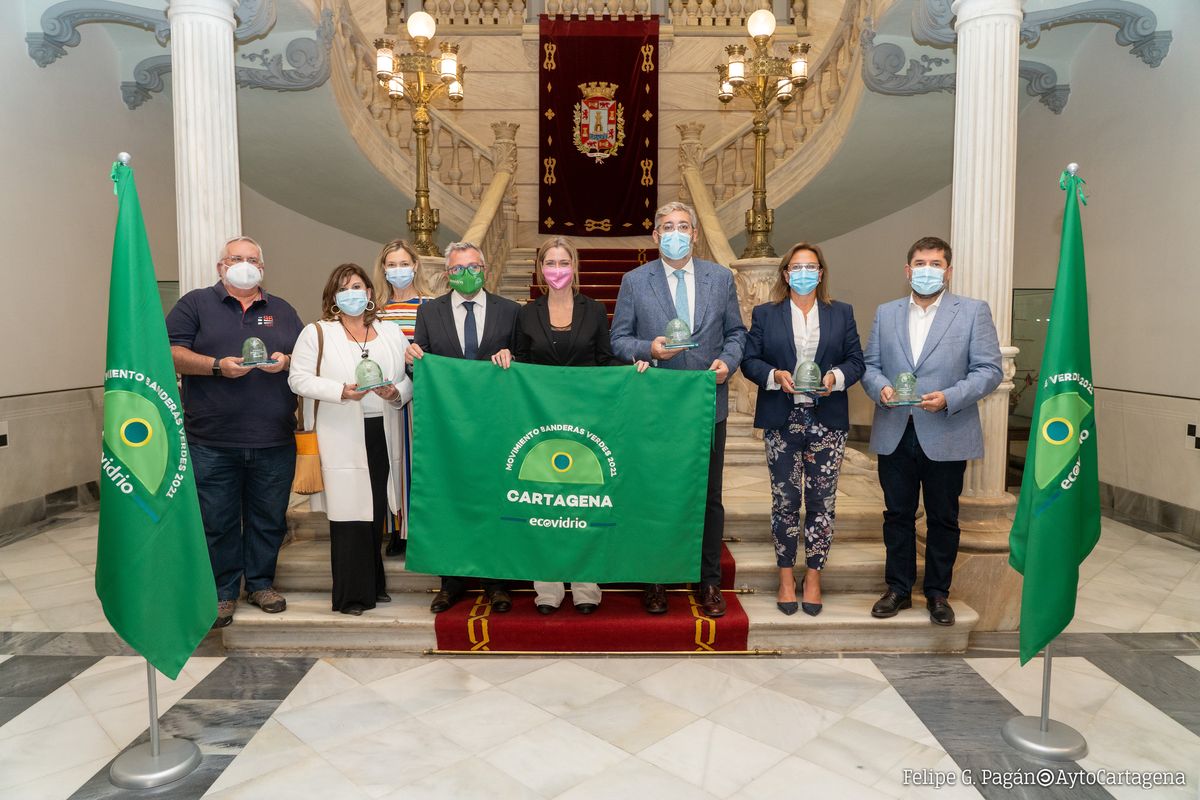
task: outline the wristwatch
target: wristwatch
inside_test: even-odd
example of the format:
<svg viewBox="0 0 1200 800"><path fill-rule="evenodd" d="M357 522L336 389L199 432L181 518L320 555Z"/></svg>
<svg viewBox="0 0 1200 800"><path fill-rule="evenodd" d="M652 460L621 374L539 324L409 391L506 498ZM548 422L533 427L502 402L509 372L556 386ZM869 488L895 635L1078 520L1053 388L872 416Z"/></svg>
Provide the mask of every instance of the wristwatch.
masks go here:
<svg viewBox="0 0 1200 800"><path fill-rule="evenodd" d="M222 372L221 371L220 362L220 358L213 358L212 371L213 376L221 376Z"/></svg>

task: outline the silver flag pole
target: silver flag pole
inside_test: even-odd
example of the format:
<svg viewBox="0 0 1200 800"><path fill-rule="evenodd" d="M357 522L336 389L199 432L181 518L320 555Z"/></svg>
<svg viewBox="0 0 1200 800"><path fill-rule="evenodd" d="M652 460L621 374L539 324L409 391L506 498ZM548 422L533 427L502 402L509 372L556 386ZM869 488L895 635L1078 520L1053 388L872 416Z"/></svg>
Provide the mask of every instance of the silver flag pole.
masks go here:
<svg viewBox="0 0 1200 800"><path fill-rule="evenodd" d="M1048 643L1043 650L1043 685L1040 717L1023 716L1010 719L1003 727L1002 734L1005 741L1016 750L1050 761L1075 761L1086 756L1088 751L1087 742L1079 732L1065 724L1049 718L1052 658L1051 647Z"/></svg>
<svg viewBox="0 0 1200 800"><path fill-rule="evenodd" d="M191 741L172 737L160 738L156 684L156 669L147 661L147 675L150 721L149 725L150 741L130 747L114 760L108 773L112 785L129 789L145 789L159 786L179 780L191 773L199 766L201 759L199 748Z"/></svg>

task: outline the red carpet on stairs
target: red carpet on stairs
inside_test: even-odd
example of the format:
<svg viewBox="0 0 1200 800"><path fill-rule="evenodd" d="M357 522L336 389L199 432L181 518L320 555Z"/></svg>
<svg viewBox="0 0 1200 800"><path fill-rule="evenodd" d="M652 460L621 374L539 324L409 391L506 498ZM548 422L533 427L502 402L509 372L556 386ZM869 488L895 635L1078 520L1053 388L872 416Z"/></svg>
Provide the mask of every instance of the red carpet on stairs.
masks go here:
<svg viewBox="0 0 1200 800"><path fill-rule="evenodd" d="M696 604L693 591L668 591L668 613L659 615L646 614L641 604L641 588L626 584L606 586L599 610L589 616L575 613L570 595L555 614L545 616L537 612L532 591L513 592L513 610L502 614L493 612L480 593L472 591L463 601L434 618L438 650L457 651L579 652L716 651L739 651L747 649L748 619L734 592L724 591L728 612L719 619L705 617ZM721 546L722 590L732 589L736 576L736 564L727 546Z"/></svg>
<svg viewBox="0 0 1200 800"><path fill-rule="evenodd" d="M555 614L543 615L536 611L533 593L514 594L512 610L496 614L480 593L471 593L454 607L436 616L435 627L438 649L445 651L560 652L644 652L667 651L690 652L743 651L747 649L748 618L734 593L724 592L728 612L720 618L707 617L698 609L693 592L668 592L668 613L656 615L647 614L641 606L641 591L609 591L604 594L600 607L591 616L575 613L569 595Z"/></svg>

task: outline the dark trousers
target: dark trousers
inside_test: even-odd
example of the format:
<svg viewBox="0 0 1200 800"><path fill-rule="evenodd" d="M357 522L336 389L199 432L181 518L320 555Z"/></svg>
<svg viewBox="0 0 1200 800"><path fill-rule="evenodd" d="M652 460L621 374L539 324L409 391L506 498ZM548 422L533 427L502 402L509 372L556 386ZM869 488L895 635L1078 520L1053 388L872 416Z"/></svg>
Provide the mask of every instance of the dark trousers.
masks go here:
<svg viewBox="0 0 1200 800"><path fill-rule="evenodd" d="M286 531L286 512L295 470L295 444L266 448L218 448L189 443L200 508L219 601L237 600L243 579L248 593L270 588L274 578L278 553Z"/></svg>
<svg viewBox="0 0 1200 800"><path fill-rule="evenodd" d="M364 420L364 431L369 477L372 495L372 521L330 521L330 535L332 586L332 610L339 611L355 605L369 609L375 607L377 595L386 591L386 582L381 551L382 536L389 512L387 494L390 466L382 417L369 417Z"/></svg>
<svg viewBox="0 0 1200 800"><path fill-rule="evenodd" d="M923 494L927 531L923 593L928 598L948 596L960 539L959 502L966 465L965 461L933 461L926 456L919 443L911 418L894 453L878 456L878 474L885 501L883 532L886 554L885 578L889 588L900 596L910 596L916 577L916 542L915 521L919 492Z"/></svg>
<svg viewBox="0 0 1200 800"><path fill-rule="evenodd" d="M719 586L721 581L721 557L725 515L722 498L723 488L723 471L727 424L726 419L715 424L711 445L701 558L701 583Z"/></svg>

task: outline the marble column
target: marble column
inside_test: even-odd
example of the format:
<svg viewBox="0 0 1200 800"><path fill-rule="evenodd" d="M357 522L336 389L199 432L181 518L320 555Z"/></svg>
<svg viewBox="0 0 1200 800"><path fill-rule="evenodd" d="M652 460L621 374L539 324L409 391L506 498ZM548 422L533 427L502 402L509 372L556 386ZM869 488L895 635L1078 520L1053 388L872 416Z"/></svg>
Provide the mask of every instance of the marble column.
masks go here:
<svg viewBox="0 0 1200 800"><path fill-rule="evenodd" d="M216 278L215 266L222 243L242 233L241 221L233 31L238 0L169 0L167 12L171 30L172 92L174 127L176 194L180 293L213 283Z"/></svg>
<svg viewBox="0 0 1200 800"><path fill-rule="evenodd" d="M1023 0L953 0L957 35L955 124L951 242L954 249L952 291L989 302L1004 355L1004 382L979 404L985 443L985 458L968 463L961 506L962 538L952 593L974 607L981 615L979 630L1014 629L1019 617L1019 576L1007 565L1008 535L1016 499L1006 491L1008 405L1017 349L1010 346L1019 86L1018 69Z"/></svg>

